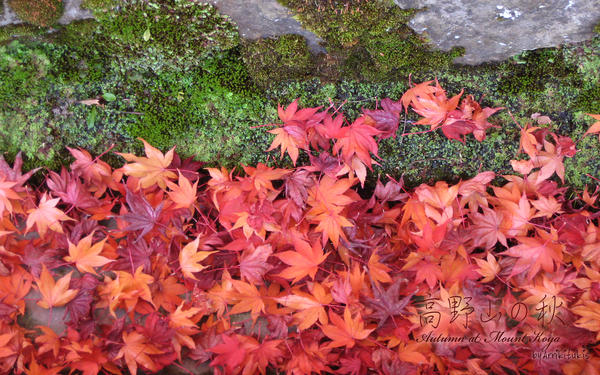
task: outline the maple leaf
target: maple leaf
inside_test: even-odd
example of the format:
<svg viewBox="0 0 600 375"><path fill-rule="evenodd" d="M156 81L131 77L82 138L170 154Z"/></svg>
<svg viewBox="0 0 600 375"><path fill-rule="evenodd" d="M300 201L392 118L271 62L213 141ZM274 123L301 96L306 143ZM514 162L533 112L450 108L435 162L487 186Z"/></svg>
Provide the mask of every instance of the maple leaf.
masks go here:
<svg viewBox="0 0 600 375"><path fill-rule="evenodd" d="M392 282L392 278L387 273L392 270L384 264L379 261L379 256L374 250L369 259L368 264L369 274L372 280L376 282L380 282L387 283Z"/></svg>
<svg viewBox="0 0 600 375"><path fill-rule="evenodd" d="M430 84L435 81L431 80L416 85L410 88L402 95L401 99L402 105L407 113L410 104L417 100L418 97L425 97L429 96L433 94L439 90L436 86L430 86Z"/></svg>
<svg viewBox="0 0 600 375"><path fill-rule="evenodd" d="M339 237L346 239L341 227L352 227L354 225L339 213L345 208L343 207L353 202L352 198L345 194L348 189L354 184L355 179L344 179L336 180L327 176L323 176L319 182L309 190L309 195L307 201L311 208L307 213L307 217L318 222L318 229L322 234L322 242L325 243L327 237L331 240L337 249L339 241Z"/></svg>
<svg viewBox="0 0 600 375"><path fill-rule="evenodd" d="M294 245L295 251L285 251L274 255L289 266L280 273L279 276L289 279L294 279L293 283L297 282L307 275L311 277L313 280L320 264L328 257L329 252L323 254L323 249L318 242L314 242L312 246L307 242L298 238L294 238Z"/></svg>
<svg viewBox="0 0 600 375"><path fill-rule="evenodd" d="M15 157L12 169L5 160L3 155L0 153L0 175L4 176L5 180L13 182L17 182L15 187L20 187L24 183L36 172L42 168L36 168L24 174L22 172L22 168L23 162L22 157L22 153L20 150Z"/></svg>
<svg viewBox="0 0 600 375"><path fill-rule="evenodd" d="M308 188L312 186L314 183L313 177L311 175L307 170L302 169L296 171L285 179L285 188L286 196L290 199L299 207L303 207L305 203L308 196Z"/></svg>
<svg viewBox="0 0 600 375"><path fill-rule="evenodd" d="M486 207L482 207L484 214L475 211L472 214L471 236L474 242L473 246L478 247L482 247L487 250L488 250L494 247L498 241L507 248L508 246L506 237L502 229L503 216L502 211L496 211Z"/></svg>
<svg viewBox="0 0 600 375"><path fill-rule="evenodd" d="M28 375L55 375L59 373L65 366L60 366L48 368L43 365L39 363L33 358L29 363L29 369L25 369L25 373Z"/></svg>
<svg viewBox="0 0 600 375"><path fill-rule="evenodd" d="M379 329L386 323L388 319L398 315L403 315L408 312L404 310L409 304L412 297L416 292L416 291L406 296L401 297L400 289L403 285L403 282L400 278L385 290L373 283L372 286L373 294L373 298L367 298L366 301L375 310L370 316L378 320L379 320L378 327Z"/></svg>
<svg viewBox="0 0 600 375"><path fill-rule="evenodd" d="M93 267L101 267L113 261L103 256L99 255L102 251L105 243L108 237L106 237L92 246L92 240L94 233L92 233L82 239L75 245L68 240L69 248L69 255L63 258L65 261L74 263L80 272L87 272L96 275L97 274Z"/></svg>
<svg viewBox="0 0 600 375"><path fill-rule="evenodd" d="M481 259L475 258L475 260L479 268L477 272L485 277L480 281L483 283L491 282L500 272L501 268L497 262L496 259L490 251L487 255L487 262Z"/></svg>
<svg viewBox="0 0 600 375"><path fill-rule="evenodd" d="M11 188L16 187L17 183L13 181L6 181L6 176L0 176L0 216L1 218L6 208L9 213L12 213L12 205L10 201L11 199L15 200L19 200L23 199Z"/></svg>
<svg viewBox="0 0 600 375"><path fill-rule="evenodd" d="M99 295L104 297L103 303L96 306L101 307L105 307L108 305L111 316L116 317L115 308L123 301L128 311L133 311L138 302L138 299L141 298L155 307L149 285L154 281L153 277L142 272L142 265L136 269L134 274L122 271L116 271L116 277L114 280L105 275L104 284L99 286Z"/></svg>
<svg viewBox="0 0 600 375"><path fill-rule="evenodd" d="M173 311L176 305L180 304L182 300L179 296L185 294L188 290L185 286L178 282L177 278L173 276L166 276L168 277L159 278L156 282L151 285L151 292L156 305L160 307L161 306L167 311Z"/></svg>
<svg viewBox="0 0 600 375"><path fill-rule="evenodd" d="M224 334L221 334L222 343L207 350L218 355L211 361L210 366L213 367L224 365L227 370L227 373L236 373L236 368L242 364L246 356L246 351L240 342L236 335L229 336Z"/></svg>
<svg viewBox="0 0 600 375"><path fill-rule="evenodd" d="M313 296L298 290L291 294L274 299L283 305L296 311L293 316L298 326L298 330L305 330L309 328L318 321L322 324L328 324L327 313L324 307L333 301L331 294L327 293L322 285L318 283L314 283L312 287Z"/></svg>
<svg viewBox="0 0 600 375"><path fill-rule="evenodd" d="M346 163L351 164L352 158L355 154L367 167L371 168L372 160L370 154L371 153L377 157L378 146L373 136L381 134L381 132L375 128L364 123L364 117L361 117L352 123L350 126L342 128L341 132L333 148L333 153L336 154L341 150L341 154Z"/></svg>
<svg viewBox="0 0 600 375"><path fill-rule="evenodd" d="M86 209L101 205L89 192L80 181L79 178L75 177L68 173L64 167L62 167L60 175L51 171L47 183L48 187L64 202L81 209Z"/></svg>
<svg viewBox="0 0 600 375"><path fill-rule="evenodd" d="M530 127L528 122L523 128L520 128L520 142L519 153L522 149L530 158L534 159L538 151L537 147L539 143L538 142L534 133L541 128L537 127Z"/></svg>
<svg viewBox="0 0 600 375"><path fill-rule="evenodd" d="M77 294L78 290L69 289L69 285L71 280L72 271L61 278L56 282L44 264L42 266L42 270L40 278L35 280L41 295L42 295L42 299L36 303L43 308L48 309L55 307L63 306L74 298Z"/></svg>
<svg viewBox="0 0 600 375"><path fill-rule="evenodd" d="M41 335L35 338L35 343L39 345L37 349L38 354L42 354L51 351L54 357L57 358L61 345L60 338L50 327L40 326L35 326L42 331Z"/></svg>
<svg viewBox="0 0 600 375"><path fill-rule="evenodd" d="M281 146L281 158L283 158L284 153L287 152L292 160L294 167L296 163L299 153L298 148L306 149L308 145L306 132L301 126L288 124L282 127L268 131L269 133L276 134L276 136L268 150L266 151L270 151L280 146Z"/></svg>
<svg viewBox="0 0 600 375"><path fill-rule="evenodd" d="M189 243L180 251L179 256L179 261L182 273L185 277L196 280L198 279L192 274L195 272L199 272L207 267L202 265L199 263L210 255L216 252L212 251L198 251L200 240L200 235L195 240Z"/></svg>
<svg viewBox="0 0 600 375"><path fill-rule="evenodd" d="M48 196L45 192L40 199L38 208L28 210L28 215L26 223L26 231L29 231L35 223L40 237L43 237L49 229L59 233L64 233L60 221L74 220L66 215L64 212L59 209L55 208L60 199L58 198L48 200Z"/></svg>
<svg viewBox="0 0 600 375"><path fill-rule="evenodd" d="M142 230L138 237L138 240L151 231L158 222L164 203L162 202L155 208L149 203L143 195L135 194L127 190L126 195L126 201L130 208L130 212L123 215L123 219L127 221L130 225L125 228L126 231Z"/></svg>
<svg viewBox="0 0 600 375"><path fill-rule="evenodd" d="M272 250L271 245L267 244L249 250L245 252L240 261L240 274L249 281L256 284L260 284L265 273L274 267L267 262L268 257L272 254Z"/></svg>
<svg viewBox="0 0 600 375"><path fill-rule="evenodd" d="M600 303L589 301L584 301L580 304L570 308L571 311L576 314L582 316L575 323L576 326L597 333L596 340L600 340Z"/></svg>
<svg viewBox="0 0 600 375"><path fill-rule="evenodd" d="M395 102L388 98L386 98L380 101L383 110L363 110L363 113L367 116L366 123L372 126L381 132L379 138L384 139L396 136L396 132L399 124L399 115L402 111L402 105L399 101ZM371 119L372 123L368 120Z"/></svg>
<svg viewBox="0 0 600 375"><path fill-rule="evenodd" d="M255 321L259 314L265 311L265 306L262 295L255 285L246 283L238 280L231 280L232 286L237 292L234 296L240 301L236 304L235 304L229 312L230 315L251 311L252 319Z"/></svg>
<svg viewBox="0 0 600 375"><path fill-rule="evenodd" d="M350 310L346 307L344 311L344 320L330 310L329 313L330 320L334 325L326 325L320 326L324 334L334 341L328 343L328 347L334 347L345 346L348 348L354 347L356 340L365 340L374 329L365 329L360 315L356 315L356 320L352 318Z"/></svg>
<svg viewBox="0 0 600 375"><path fill-rule="evenodd" d="M128 368L131 374L137 374L138 363L147 369L154 372L158 371L158 367L149 355L162 354L163 352L150 343L149 343L145 336L135 331L128 333L123 331L123 340L124 344L117 354L115 359L124 358Z"/></svg>
<svg viewBox="0 0 600 375"><path fill-rule="evenodd" d="M149 246L147 242L142 238L136 241L131 234L129 234L126 241L120 242L120 245L117 249L117 254L119 257L107 267L110 269L119 270L131 270L131 272L141 266L145 273L151 273L152 260L151 257L158 246L153 242L153 246Z"/></svg>
<svg viewBox="0 0 600 375"><path fill-rule="evenodd" d="M263 375L265 375L267 366L271 363L276 363L278 359L282 358L283 354L282 350L278 348L279 344L284 340L266 340L260 343L253 338L253 337L243 336L244 341L243 345L248 353L248 356L242 374L245 375L256 374L257 370Z"/></svg>
<svg viewBox="0 0 600 375"><path fill-rule="evenodd" d="M143 143L147 157L138 157L132 154L126 153L116 153L128 161L134 163L124 165L121 169L125 175L139 178L138 188L147 188L154 185L158 185L162 190L166 189L166 182L177 177L175 173L168 169L173 159L174 147L164 155L157 149L153 147L144 140L139 138Z"/></svg>
<svg viewBox="0 0 600 375"><path fill-rule="evenodd" d="M450 112L456 109L463 91L450 99L447 99L444 90L438 90L435 94L426 96L420 96L415 100L412 101L412 107L415 112L424 117L415 123L418 125L431 125L431 130L435 129L445 122Z"/></svg>
<svg viewBox="0 0 600 375"><path fill-rule="evenodd" d="M555 265L560 263L563 258L564 245L557 242L557 232L553 227L551 233L535 228L539 237L519 237L515 238L521 243L510 248L503 253L510 256L519 258L514 266L510 276L511 277L524 271L529 269L528 276L529 281L538 273L540 269L550 273L555 271Z"/></svg>
<svg viewBox="0 0 600 375"><path fill-rule="evenodd" d="M166 182L168 187L172 190L168 192L168 194L172 201L176 204L174 208L187 208L193 205L196 201L197 197L197 193L198 181L196 181L193 186L188 179L179 171L179 177L178 184L174 184L173 182L169 181Z"/></svg>
<svg viewBox="0 0 600 375"><path fill-rule="evenodd" d="M88 273L87 273L78 278L72 279L71 283L74 288L79 289L79 291L75 298L66 304L66 310L69 314L72 323L78 323L85 318L89 316L92 305L94 301L94 296L95 288L98 286L99 282L95 277Z"/></svg>
<svg viewBox="0 0 600 375"><path fill-rule="evenodd" d="M97 198L101 196L106 190L108 186L116 189L116 185L112 178L112 168L106 163L97 159L92 159L91 154L82 149L75 149L66 147L76 160L71 165L71 170L76 174L83 177L83 178L89 185L89 191L94 192Z"/></svg>
<svg viewBox="0 0 600 375"><path fill-rule="evenodd" d="M271 191L276 191L272 183L273 180L277 180L290 173L288 169L274 168L270 167L262 163L258 163L256 168L248 166L244 166L243 168L253 186L256 191L260 192L264 190Z"/></svg>
<svg viewBox="0 0 600 375"><path fill-rule="evenodd" d="M536 184L538 184L550 177L555 171L564 184L564 166L563 162L564 156L557 153L556 147L551 143L545 140L543 141L545 151L538 152L536 156L532 159L535 167L541 167L540 171L537 177Z"/></svg>
<svg viewBox="0 0 600 375"><path fill-rule="evenodd" d="M600 114L587 114L587 115L592 117L593 118L597 121L592 124L584 134L584 137L588 135L589 134L593 134L600 133L600 118ZM600 139L600 134L599 135L599 141Z"/></svg>

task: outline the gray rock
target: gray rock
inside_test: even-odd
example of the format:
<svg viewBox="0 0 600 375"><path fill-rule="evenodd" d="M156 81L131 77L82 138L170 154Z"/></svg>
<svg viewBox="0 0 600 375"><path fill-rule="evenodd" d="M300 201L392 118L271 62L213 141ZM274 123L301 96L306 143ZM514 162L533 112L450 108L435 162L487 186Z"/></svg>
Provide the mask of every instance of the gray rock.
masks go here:
<svg viewBox="0 0 600 375"><path fill-rule="evenodd" d="M26 307L25 311L25 315L19 318L19 324L25 328L29 329L33 329L37 326L48 326L56 333L60 335L66 330L65 319L65 307L53 307L51 316L49 309L43 308L36 304L41 298L41 294L36 290L32 288L25 298Z"/></svg>
<svg viewBox="0 0 600 375"><path fill-rule="evenodd" d="M82 0L64 0L64 13L58 21L58 23L63 25L68 24L76 20L90 19L94 18L92 13L88 10L81 7Z"/></svg>
<svg viewBox="0 0 600 375"><path fill-rule="evenodd" d="M8 0L3 0L2 5L3 10L1 14L0 15L0 27L21 22L13 11L9 8L8 4Z"/></svg>
<svg viewBox="0 0 600 375"><path fill-rule="evenodd" d="M394 0L396 4L405 9L412 8L427 8L420 12L410 21L409 26L417 32L425 35L431 40L433 47L446 51L461 45L466 51L464 56L456 59L455 63L477 64L489 61L499 61L526 50L558 46L564 43L579 42L593 38L593 28L600 20L600 0L455 0L451 1L439 0Z"/></svg>
<svg viewBox="0 0 600 375"><path fill-rule="evenodd" d="M216 6L222 14L228 15L237 24L241 37L252 40L261 38L270 37L286 34L296 34L304 36L307 40L307 44L312 53L318 54L327 52L320 44L323 40L313 33L304 29L298 21L293 18L288 8L281 5L275 0L201 0Z"/></svg>

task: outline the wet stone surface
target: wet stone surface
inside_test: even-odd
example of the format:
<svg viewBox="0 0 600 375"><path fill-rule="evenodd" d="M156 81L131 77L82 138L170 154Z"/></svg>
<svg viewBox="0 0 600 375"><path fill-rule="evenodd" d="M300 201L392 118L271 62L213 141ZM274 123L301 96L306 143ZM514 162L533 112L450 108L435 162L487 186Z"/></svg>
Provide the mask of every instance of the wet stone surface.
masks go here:
<svg viewBox="0 0 600 375"><path fill-rule="evenodd" d="M424 34L430 39L433 47L446 51L460 45L466 49L465 56L455 59L456 63L474 64L502 60L526 50L558 46L562 44L584 41L592 38L594 26L600 22L600 0L498 0L494 1L464 0L443 1L439 0L394 0L396 4L405 9L412 8L425 8L412 19L408 25L418 33Z"/></svg>
<svg viewBox="0 0 600 375"><path fill-rule="evenodd" d="M251 39L250 40L268 37L273 37L285 34L296 34L304 36L312 53L325 53L326 51L324 47L319 44L323 41L313 33L304 29L300 23L293 18L293 13L287 8L280 4L275 0L204 0L207 2L216 6L222 14L229 15L237 25L242 38Z"/></svg>

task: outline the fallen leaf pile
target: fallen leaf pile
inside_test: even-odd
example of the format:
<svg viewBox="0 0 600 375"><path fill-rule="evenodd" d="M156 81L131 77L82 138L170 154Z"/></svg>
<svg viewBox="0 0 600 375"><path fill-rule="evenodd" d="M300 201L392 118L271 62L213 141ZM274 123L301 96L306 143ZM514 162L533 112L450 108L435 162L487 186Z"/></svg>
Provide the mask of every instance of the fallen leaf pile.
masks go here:
<svg viewBox="0 0 600 375"><path fill-rule="evenodd" d="M298 109L297 101L278 111L282 123L269 132L276 135L270 148L288 154L295 166L292 170L259 165L234 170L204 167L191 159L181 160L173 148L164 154L144 141L146 156L119 154L128 162L117 170L83 150L70 149L75 161L59 173L49 172L43 186L34 188L26 183L34 171L22 174L20 156L11 167L0 158L0 373L55 374L67 370L90 374L153 373L171 365L187 372L204 362L217 374L316 373L345 374L559 374L597 374L600 367L600 235L596 193L584 192L573 198L558 181L564 178L564 158L576 154L574 141L541 127L524 126L521 130L522 159L511 162L517 174L504 176L504 186L491 186L495 174L488 171L454 185L441 181L406 192L401 181L378 181L372 194L360 188L377 157L379 140L396 136L401 114L411 108L423 118L417 123L440 129L449 138L463 141L467 133L482 141L490 124L486 119L501 108L483 108L469 96L448 98L438 83L427 82L411 87L399 101L383 99L381 109L367 110L350 124L340 112L317 108ZM48 325L28 326L25 320L32 307L47 310ZM588 133L599 132L596 123Z"/></svg>

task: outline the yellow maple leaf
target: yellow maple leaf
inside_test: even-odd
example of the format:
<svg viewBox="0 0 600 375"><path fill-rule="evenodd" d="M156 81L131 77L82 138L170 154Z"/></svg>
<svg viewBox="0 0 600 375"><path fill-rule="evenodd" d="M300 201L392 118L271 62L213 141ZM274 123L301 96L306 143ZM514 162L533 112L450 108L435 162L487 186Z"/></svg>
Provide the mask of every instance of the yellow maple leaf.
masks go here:
<svg viewBox="0 0 600 375"><path fill-rule="evenodd" d="M48 200L48 196L44 193L41 198L39 203L38 208L28 210L28 217L26 223L26 231L29 231L35 223L39 234L42 238L48 229L52 230L59 233L63 233L62 227L59 221L73 220L62 211L55 207L60 199L58 198Z"/></svg>
<svg viewBox="0 0 600 375"><path fill-rule="evenodd" d="M78 290L68 289L72 275L72 271L55 282L55 281L45 265L42 265L42 271L39 279L36 278L36 283L42 296L42 300L38 301L37 304L42 307L47 309L64 305L77 296Z"/></svg>
<svg viewBox="0 0 600 375"><path fill-rule="evenodd" d="M97 275L93 267L100 267L113 261L103 256L99 255L101 252L107 239L106 237L92 246L92 241L93 233L82 239L75 245L68 240L69 248L69 255L63 258L65 261L74 263L79 271L91 273Z"/></svg>
<svg viewBox="0 0 600 375"><path fill-rule="evenodd" d="M160 151L149 144L144 140L140 138L143 143L147 157L138 157L132 154L126 153L116 153L128 161L134 163L124 165L121 169L125 175L139 178L138 188L147 188L155 184L161 188L166 190L166 182L178 177L173 171L167 170L172 161L174 156L174 147L163 155Z"/></svg>
<svg viewBox="0 0 600 375"><path fill-rule="evenodd" d="M182 272L185 277L192 279L197 280L193 273L198 272L202 270L206 267L198 263L206 258L215 251L197 251L199 245L200 237L197 237L195 240L187 244L181 251L179 255L179 260Z"/></svg>

